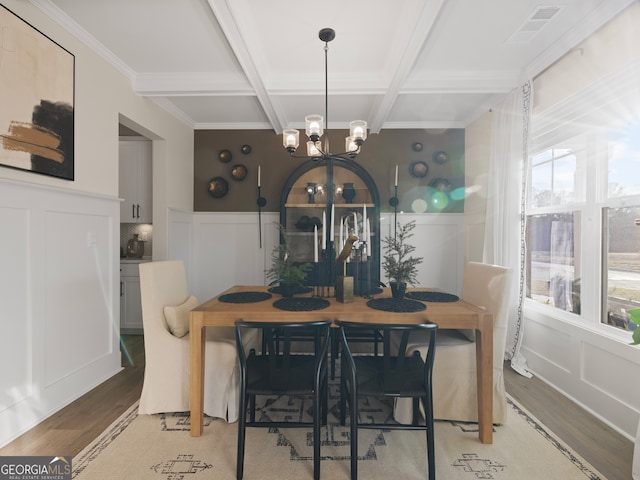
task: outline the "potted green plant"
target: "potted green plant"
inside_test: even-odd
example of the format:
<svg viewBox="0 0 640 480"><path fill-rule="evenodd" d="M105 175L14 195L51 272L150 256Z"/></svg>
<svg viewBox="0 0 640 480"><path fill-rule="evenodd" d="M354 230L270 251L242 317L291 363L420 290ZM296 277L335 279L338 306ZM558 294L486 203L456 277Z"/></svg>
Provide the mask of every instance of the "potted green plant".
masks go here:
<svg viewBox="0 0 640 480"><path fill-rule="evenodd" d="M630 321L634 323L636 326L633 331L632 336L632 340L631 345L640 345L640 308L635 308L637 309L632 309L627 311L630 317Z"/></svg>
<svg viewBox="0 0 640 480"><path fill-rule="evenodd" d="M295 292L299 287L303 286L308 273L311 268L311 264L294 262L288 241L286 231L282 225L278 224L280 231L281 243L273 248L271 256L271 266L266 272L267 278L271 280L271 285L278 283L280 286L282 295L288 297L293 296Z"/></svg>
<svg viewBox="0 0 640 480"><path fill-rule="evenodd" d="M407 284L412 285L419 283L417 279L418 270L416 266L423 262L423 258L411 256L416 247L406 242L413 236L412 232L415 227L415 221L411 221L403 225L398 223L396 235L383 238L384 250L382 265L389 280L393 297L397 299L403 299L405 293Z"/></svg>

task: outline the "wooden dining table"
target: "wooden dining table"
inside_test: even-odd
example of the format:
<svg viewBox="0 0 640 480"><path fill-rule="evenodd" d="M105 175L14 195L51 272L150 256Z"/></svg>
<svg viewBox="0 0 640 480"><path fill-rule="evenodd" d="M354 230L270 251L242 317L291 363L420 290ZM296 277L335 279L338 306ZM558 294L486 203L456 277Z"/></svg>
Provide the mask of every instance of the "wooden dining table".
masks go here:
<svg viewBox="0 0 640 480"><path fill-rule="evenodd" d="M477 400L479 425L479 438L482 443L492 443L493 381L493 315L483 309L462 300L451 302L428 302L426 310L415 312L390 312L373 309L367 305L367 298L355 297L351 303L340 303L334 298L326 298L329 302L329 306L320 310L306 311L290 311L277 308L273 306L274 301L282 297L276 293L268 300L250 303L229 303L218 300L223 295L240 292L267 292L268 286L234 286L221 294L205 302L190 312L190 360L191 364L190 381L191 436L201 436L203 429L204 414L203 410L205 371L205 328L216 326L234 326L236 320L261 322L278 321L292 321L345 320L355 322L382 323L423 323L427 321L437 323L440 329L472 329L476 331ZM391 297L389 290L384 289L376 298Z"/></svg>

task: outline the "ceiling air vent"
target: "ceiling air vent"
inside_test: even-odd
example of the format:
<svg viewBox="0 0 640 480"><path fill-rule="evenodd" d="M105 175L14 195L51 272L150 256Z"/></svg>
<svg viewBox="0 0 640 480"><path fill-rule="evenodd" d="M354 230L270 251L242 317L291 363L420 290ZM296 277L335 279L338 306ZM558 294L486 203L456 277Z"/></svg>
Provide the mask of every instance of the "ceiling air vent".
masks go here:
<svg viewBox="0 0 640 480"><path fill-rule="evenodd" d="M506 42L507 44L526 43L530 42L559 11L563 8L562 6L538 5L528 17L516 30L509 38Z"/></svg>

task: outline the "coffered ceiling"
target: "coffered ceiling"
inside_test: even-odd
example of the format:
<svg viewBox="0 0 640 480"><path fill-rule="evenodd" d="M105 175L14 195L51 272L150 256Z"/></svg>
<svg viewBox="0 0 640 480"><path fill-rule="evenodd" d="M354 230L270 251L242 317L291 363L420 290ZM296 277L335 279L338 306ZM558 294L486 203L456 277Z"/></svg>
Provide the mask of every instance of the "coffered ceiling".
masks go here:
<svg viewBox="0 0 640 480"><path fill-rule="evenodd" d="M320 28L332 27L337 33L328 50L329 127L343 128L353 119L367 120L373 134L388 128L464 128L527 78L535 76L630 4L634 0L562 0L551 5L532 0L327 0L320 2L287 0L30 0L129 77L137 94L149 97L196 129L272 129L279 134L286 127L301 128L308 113L324 114L324 43L317 38Z"/></svg>

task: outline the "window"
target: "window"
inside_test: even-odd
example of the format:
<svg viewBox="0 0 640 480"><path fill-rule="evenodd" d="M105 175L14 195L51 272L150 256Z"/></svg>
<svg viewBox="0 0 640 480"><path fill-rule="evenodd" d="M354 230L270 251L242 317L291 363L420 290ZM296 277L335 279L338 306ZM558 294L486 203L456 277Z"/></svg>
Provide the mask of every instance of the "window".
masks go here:
<svg viewBox="0 0 640 480"><path fill-rule="evenodd" d="M602 250L603 254L603 322L613 326L627 330L634 328L635 324L629 321L628 309L640 308L640 173L640 118L620 128L610 129L607 135L608 169L608 179L607 200L602 210L603 240Z"/></svg>
<svg viewBox="0 0 640 480"><path fill-rule="evenodd" d="M608 133L608 196L611 198L627 196L640 194L640 119L636 119L616 129L611 129Z"/></svg>
<svg viewBox="0 0 640 480"><path fill-rule="evenodd" d="M536 301L565 311L580 314L580 255L579 240L581 233L581 210L576 210L574 205L584 200L585 185L584 166L586 162L587 136L580 134L541 149L530 157L526 228L527 270L527 296Z"/></svg>
<svg viewBox="0 0 640 480"><path fill-rule="evenodd" d="M527 273L527 296L535 301L567 311L580 314L580 294L579 257L580 251L576 247L576 232L580 232L580 211L566 213L533 215L527 216L526 232L527 230L526 242L528 266Z"/></svg>
<svg viewBox="0 0 640 480"><path fill-rule="evenodd" d="M628 310L640 307L640 108L631 116L617 116L606 113L608 105L599 110L583 113L582 122L574 122L564 132L560 126L545 138L541 136L533 139L528 168L528 192L526 206L527 297L536 302L573 314L578 321L604 324L626 330L635 326L629 319ZM588 301L589 308L585 310L583 299Z"/></svg>
<svg viewBox="0 0 640 480"><path fill-rule="evenodd" d="M531 159L531 196L530 203L532 207L541 207L571 203L576 200L576 194L575 187L577 154L572 148L552 148L542 152Z"/></svg>

